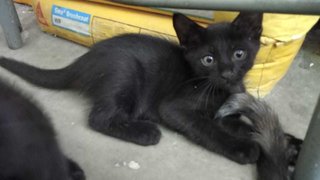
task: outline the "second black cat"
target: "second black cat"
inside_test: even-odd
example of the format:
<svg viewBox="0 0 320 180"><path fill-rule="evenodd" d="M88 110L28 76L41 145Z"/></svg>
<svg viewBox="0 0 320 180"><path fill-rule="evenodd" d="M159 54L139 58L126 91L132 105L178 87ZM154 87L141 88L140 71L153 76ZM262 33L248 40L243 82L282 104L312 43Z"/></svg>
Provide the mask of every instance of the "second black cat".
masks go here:
<svg viewBox="0 0 320 180"><path fill-rule="evenodd" d="M65 157L61 151L57 143L54 131L48 119L38 107L27 98L19 93L11 87L7 85L0 80L0 179L3 180L85 180L85 176L83 170L73 161Z"/></svg>

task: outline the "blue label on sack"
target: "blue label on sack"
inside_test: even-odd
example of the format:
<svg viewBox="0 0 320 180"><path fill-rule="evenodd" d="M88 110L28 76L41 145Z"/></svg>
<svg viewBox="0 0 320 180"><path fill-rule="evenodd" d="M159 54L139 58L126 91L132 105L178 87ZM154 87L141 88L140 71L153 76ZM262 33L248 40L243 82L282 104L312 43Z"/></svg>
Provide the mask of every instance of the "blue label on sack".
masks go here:
<svg viewBox="0 0 320 180"><path fill-rule="evenodd" d="M52 24L59 27L73 31L79 33L86 35L90 35L89 29L90 19L91 15L89 14L74 10L54 5L52 7Z"/></svg>

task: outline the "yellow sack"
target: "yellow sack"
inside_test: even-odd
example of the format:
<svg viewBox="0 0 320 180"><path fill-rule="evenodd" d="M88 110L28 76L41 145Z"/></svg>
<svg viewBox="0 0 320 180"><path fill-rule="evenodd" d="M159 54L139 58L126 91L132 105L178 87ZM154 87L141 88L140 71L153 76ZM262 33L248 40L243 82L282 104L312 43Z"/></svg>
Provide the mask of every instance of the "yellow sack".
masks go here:
<svg viewBox="0 0 320 180"><path fill-rule="evenodd" d="M261 47L256 59L254 67L248 73L245 80L246 87L249 92L258 97L262 97L269 93L277 82L284 76L300 48L304 40L306 34L318 20L319 16L292 15L282 14L275 14L265 13L263 19L263 30L261 40ZM226 12L221 11L215 12L214 16L215 22L227 21L231 21L239 14L235 12Z"/></svg>
<svg viewBox="0 0 320 180"><path fill-rule="evenodd" d="M172 13L165 11L157 10L149 8L136 7L114 3L107 1L101 3L88 1L66 0L33 0L33 8L36 14L39 25L43 31L59 36L84 45L89 46L101 40L125 33L140 33L153 35L172 40L177 41L176 35L172 25ZM193 17L197 22L206 25L210 22L208 19Z"/></svg>

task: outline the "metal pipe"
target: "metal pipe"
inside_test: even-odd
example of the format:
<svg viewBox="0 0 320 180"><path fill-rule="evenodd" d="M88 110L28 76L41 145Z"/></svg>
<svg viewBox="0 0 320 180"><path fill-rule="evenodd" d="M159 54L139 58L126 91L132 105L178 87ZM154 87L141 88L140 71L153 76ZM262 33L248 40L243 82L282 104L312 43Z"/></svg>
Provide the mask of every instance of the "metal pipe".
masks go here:
<svg viewBox="0 0 320 180"><path fill-rule="evenodd" d="M299 156L296 168L295 175L295 180L319 180L320 178L320 96L319 98L315 109L304 141L302 149Z"/></svg>
<svg viewBox="0 0 320 180"><path fill-rule="evenodd" d="M167 8L188 9L211 10L217 10L240 11L256 11L276 13L301 14L309 14L320 15L320 0L112 0L113 2L122 3L130 5L144 6L157 7Z"/></svg>
<svg viewBox="0 0 320 180"><path fill-rule="evenodd" d="M21 47L22 47L22 40L20 32L22 30L20 21L19 20L16 10L12 1L13 0L0 0L0 23L2 27L9 48L13 49L17 49Z"/></svg>
<svg viewBox="0 0 320 180"><path fill-rule="evenodd" d="M12 8L13 7L12 17L17 24L17 25L19 29L20 34L22 31L23 31L21 23L18 15L15 7L13 3L12 6L13 4Z"/></svg>

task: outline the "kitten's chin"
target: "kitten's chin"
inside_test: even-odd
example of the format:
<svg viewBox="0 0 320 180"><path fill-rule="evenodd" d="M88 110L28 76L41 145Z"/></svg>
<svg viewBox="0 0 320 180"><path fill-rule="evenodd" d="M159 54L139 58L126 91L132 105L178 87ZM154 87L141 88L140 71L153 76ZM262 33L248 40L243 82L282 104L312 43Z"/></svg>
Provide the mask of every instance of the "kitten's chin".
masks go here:
<svg viewBox="0 0 320 180"><path fill-rule="evenodd" d="M230 87L229 91L231 94L240 93L244 93L246 91L244 86L242 84L240 85L235 85Z"/></svg>
<svg viewBox="0 0 320 180"><path fill-rule="evenodd" d="M229 81L230 82L224 82L219 85L220 88L232 94L237 93L241 93L245 92L245 88L243 84L238 82L239 83L233 83Z"/></svg>

